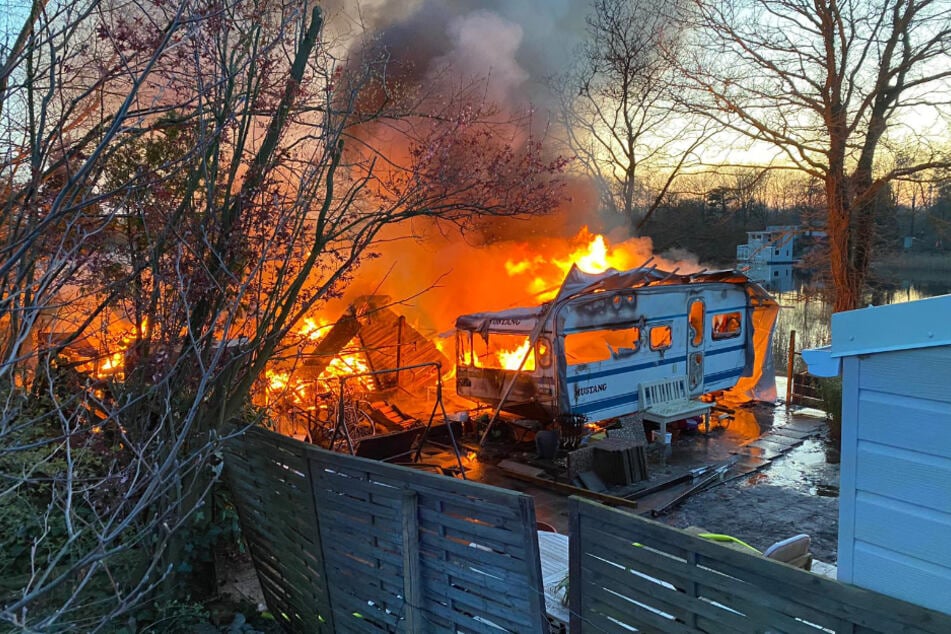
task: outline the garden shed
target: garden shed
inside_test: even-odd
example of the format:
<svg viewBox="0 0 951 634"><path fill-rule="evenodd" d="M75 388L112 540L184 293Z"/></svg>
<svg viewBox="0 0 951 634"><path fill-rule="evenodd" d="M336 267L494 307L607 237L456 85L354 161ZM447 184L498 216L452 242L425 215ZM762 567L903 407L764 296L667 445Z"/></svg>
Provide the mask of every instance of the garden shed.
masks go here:
<svg viewBox="0 0 951 634"><path fill-rule="evenodd" d="M912 302L838 313L832 316L832 346L803 352L811 373L822 376L842 375L842 436L838 579L951 614L951 295Z"/></svg>

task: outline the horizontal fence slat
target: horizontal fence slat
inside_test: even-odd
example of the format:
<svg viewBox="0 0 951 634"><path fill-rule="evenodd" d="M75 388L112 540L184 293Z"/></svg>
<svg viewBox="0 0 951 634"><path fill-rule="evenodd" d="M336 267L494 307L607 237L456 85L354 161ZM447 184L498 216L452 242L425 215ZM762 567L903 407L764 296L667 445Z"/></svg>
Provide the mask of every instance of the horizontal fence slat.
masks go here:
<svg viewBox="0 0 951 634"><path fill-rule="evenodd" d="M919 632L951 631L951 616L822 577L769 560L758 555L738 551L617 509L612 509L578 498L571 498L572 549L572 579L583 579L574 590L569 586L572 609L583 611L572 622L583 622L597 606L611 606L609 616L619 620L643 618L653 622L648 626L663 632L680 631L678 627L657 619L657 614L634 604L618 603L627 597L678 617L682 621L701 625L705 631L769 629L797 634L831 631ZM669 583L688 592L691 596L642 579L631 579L630 569ZM633 613L624 618L629 607Z"/></svg>
<svg viewBox="0 0 951 634"><path fill-rule="evenodd" d="M588 620L596 615L600 615L610 622L614 623L613 627L606 631L616 632L625 631L618 623L644 631L650 632L659 631L681 634L695 634L695 630L666 616L659 614L648 609L633 605L626 609L619 608L616 601L611 595L607 595L596 592L589 592L592 596L591 601L587 605L582 618ZM581 585L582 591L586 589L593 590L587 583Z"/></svg>
<svg viewBox="0 0 951 634"><path fill-rule="evenodd" d="M343 623L349 623L358 627L358 631L366 632L369 626L382 626L384 630L393 630L401 617L397 614L387 614L383 611L354 596L342 593L335 598L334 615L335 626L339 629Z"/></svg>
<svg viewBox="0 0 951 634"><path fill-rule="evenodd" d="M688 564L686 560L675 557L646 546L636 547L630 539L618 537L590 527L585 527L592 545L587 555L586 563L600 557L609 561L622 561L631 560L638 571L655 579L665 581L678 588L687 588L690 583L696 584L699 596L716 601L751 617L754 613L762 617L766 615L761 606L768 601L771 611L766 619L776 625L785 624L789 632L814 632L815 628L805 627L794 618L802 615L808 607L780 596L764 597L761 588L748 582L699 566ZM827 626L834 626L840 620L811 610L810 617L811 621ZM724 617L727 621L739 626L732 617ZM712 618L711 613L697 612Z"/></svg>
<svg viewBox="0 0 951 634"><path fill-rule="evenodd" d="M816 634L822 630L816 618L809 617L815 623L811 625L768 605L763 605L762 597L751 592L744 596L739 596L730 590L704 586L701 591L703 598L725 605L744 614L747 621L747 628L749 623L768 623L783 632L789 634ZM834 627L841 624L834 619L822 618L823 626ZM703 613L701 616L710 616Z"/></svg>
<svg viewBox="0 0 951 634"><path fill-rule="evenodd" d="M471 536L471 541L476 541L482 545L498 550L513 546L521 546L523 542L523 536L515 533L512 530L493 524L475 522L472 518L459 518L428 509L420 508L419 513L420 522L425 524L428 530L445 529L455 534Z"/></svg>
<svg viewBox="0 0 951 634"><path fill-rule="evenodd" d="M441 604L437 604L429 607L430 612L442 620L432 619L426 619L434 624L433 632L459 632L481 634L500 634L500 628L491 621L487 621L481 617L471 615L464 612L456 611L449 607Z"/></svg>
<svg viewBox="0 0 951 634"><path fill-rule="evenodd" d="M464 587L471 593L492 597L501 605L514 609L528 601L533 590L523 585L512 583L504 583L506 592L499 592L499 579L468 568L459 568L441 567L437 562L431 562L425 568L422 575L423 583L434 592L439 592L441 587L452 585Z"/></svg>
<svg viewBox="0 0 951 634"><path fill-rule="evenodd" d="M461 564L480 569L488 574L494 570L520 573L525 571L527 567L524 559L517 558L508 553L501 553L462 543L452 539L444 538L432 533L422 533L420 540L421 548L428 550L443 551L457 558Z"/></svg>
<svg viewBox="0 0 951 634"><path fill-rule="evenodd" d="M407 631L408 622L420 623L424 631L499 632L499 626L518 632L541 634L547 630L533 500L525 494L329 451L260 429L249 429L245 435L229 440L226 468L253 558L272 611L282 611L278 619L293 631L313 632ZM405 614L407 592L420 595L411 614ZM325 623L314 622L322 612L327 618ZM411 503L411 520L404 514Z"/></svg>

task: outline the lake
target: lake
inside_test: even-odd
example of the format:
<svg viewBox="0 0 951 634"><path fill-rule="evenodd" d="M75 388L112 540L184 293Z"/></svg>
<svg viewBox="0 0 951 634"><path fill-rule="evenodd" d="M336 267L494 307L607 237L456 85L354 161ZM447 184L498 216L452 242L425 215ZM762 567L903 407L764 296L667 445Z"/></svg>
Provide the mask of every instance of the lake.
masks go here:
<svg viewBox="0 0 951 634"><path fill-rule="evenodd" d="M788 353L789 335L791 331L796 330L796 351L830 344L831 335L830 326L831 305L824 301L807 275L789 265L771 267L763 284L780 304L781 309L777 319L773 340L773 348L777 371L785 369ZM951 277L946 273L917 272L913 275L906 274L889 276L881 270L876 272L866 296L866 305L881 305L908 302L944 294L951 292ZM797 369L804 369L797 364Z"/></svg>

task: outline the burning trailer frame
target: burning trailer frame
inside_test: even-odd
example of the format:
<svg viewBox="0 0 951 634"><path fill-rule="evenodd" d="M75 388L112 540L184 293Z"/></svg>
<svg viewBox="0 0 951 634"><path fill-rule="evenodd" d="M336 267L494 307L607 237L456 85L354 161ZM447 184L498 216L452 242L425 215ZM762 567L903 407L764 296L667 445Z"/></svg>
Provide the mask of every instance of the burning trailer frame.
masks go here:
<svg viewBox="0 0 951 634"><path fill-rule="evenodd" d="M644 410L640 386L659 381L683 382L685 398L692 400L709 393L729 391L725 398L732 402L775 400L775 384L770 342L779 306L762 287L734 270L683 274L642 267L624 271L612 269L600 274L587 274L575 266L571 269L554 299L538 306L459 316L456 322L456 392L461 396L496 407L489 428L502 411L543 422L581 418L597 422ZM512 347L518 349L517 362L511 362Z"/></svg>
<svg viewBox="0 0 951 634"><path fill-rule="evenodd" d="M408 460L419 464L423 447L427 442L450 450L461 475L465 479L457 435L446 411L443 395L444 371L450 362L434 343L409 324L404 316L393 311L389 297L374 295L357 298L321 337L313 336L320 329L312 319L307 328L308 341L270 370L268 379L273 392L265 405L273 412L278 432L336 451L383 460ZM431 411L414 416L400 411L395 402L400 394L416 401L424 391L433 400ZM448 435L446 444L431 440L437 424L437 414L441 414Z"/></svg>

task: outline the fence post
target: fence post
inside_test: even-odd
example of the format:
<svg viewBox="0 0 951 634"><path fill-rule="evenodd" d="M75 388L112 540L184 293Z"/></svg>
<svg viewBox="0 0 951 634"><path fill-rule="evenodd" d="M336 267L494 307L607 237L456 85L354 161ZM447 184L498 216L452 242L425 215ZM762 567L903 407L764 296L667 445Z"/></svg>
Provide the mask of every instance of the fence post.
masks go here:
<svg viewBox="0 0 951 634"><path fill-rule="evenodd" d="M791 406L791 401L793 390L793 372L795 357L795 349L796 331L791 329L789 337L789 343L787 363L787 375L786 398L785 408L788 413Z"/></svg>

